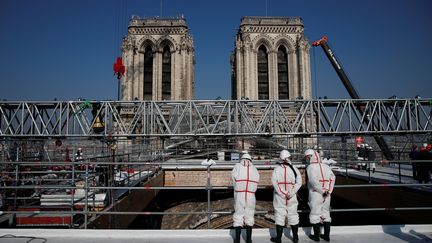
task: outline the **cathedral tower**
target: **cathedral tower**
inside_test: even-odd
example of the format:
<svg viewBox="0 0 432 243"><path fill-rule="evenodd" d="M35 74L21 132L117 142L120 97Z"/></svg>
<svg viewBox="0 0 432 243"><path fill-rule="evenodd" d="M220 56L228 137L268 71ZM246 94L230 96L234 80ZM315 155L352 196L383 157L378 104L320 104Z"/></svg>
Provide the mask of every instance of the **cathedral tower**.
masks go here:
<svg viewBox="0 0 432 243"><path fill-rule="evenodd" d="M193 41L184 18L139 18L134 16L130 21L128 29L128 35L123 39L122 50L123 61L126 68L125 76L122 81L122 91L121 100L188 100L194 98L194 52Z"/></svg>
<svg viewBox="0 0 432 243"><path fill-rule="evenodd" d="M232 99L239 99L264 100L293 100L297 98L307 99L311 99L310 51L310 46L304 34L304 29L302 19L297 17L243 17L236 37L235 48L231 58L232 74Z"/></svg>

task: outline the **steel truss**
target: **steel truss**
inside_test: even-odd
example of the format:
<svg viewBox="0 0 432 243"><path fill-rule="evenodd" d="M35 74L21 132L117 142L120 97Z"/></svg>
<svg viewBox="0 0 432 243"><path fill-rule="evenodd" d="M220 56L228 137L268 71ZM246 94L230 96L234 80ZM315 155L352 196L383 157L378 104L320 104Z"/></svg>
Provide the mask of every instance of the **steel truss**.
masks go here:
<svg viewBox="0 0 432 243"><path fill-rule="evenodd" d="M0 102L0 137L92 137L105 136L121 137L222 136L267 136L271 135L310 136L370 134L385 135L428 134L432 132L432 101L426 99L332 100L318 100L272 101L226 100L163 101L97 101L10 102L6 101ZM97 116L105 124L98 134L93 128L98 121Z"/></svg>

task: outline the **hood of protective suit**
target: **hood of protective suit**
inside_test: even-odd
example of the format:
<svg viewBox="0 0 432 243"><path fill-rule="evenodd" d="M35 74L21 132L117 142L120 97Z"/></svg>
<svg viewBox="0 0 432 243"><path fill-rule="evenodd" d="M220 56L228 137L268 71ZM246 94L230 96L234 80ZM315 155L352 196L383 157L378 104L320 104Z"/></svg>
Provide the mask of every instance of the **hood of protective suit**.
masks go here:
<svg viewBox="0 0 432 243"><path fill-rule="evenodd" d="M290 162L291 155L289 151L287 150L282 150L280 153L280 157L279 157L281 161L281 163L290 163L291 161Z"/></svg>
<svg viewBox="0 0 432 243"><path fill-rule="evenodd" d="M241 159L239 162L240 164L246 167L249 166L253 165L251 161L252 160L246 159Z"/></svg>
<svg viewBox="0 0 432 243"><path fill-rule="evenodd" d="M243 154L239 162L241 164L244 166L248 166L253 163L250 162L252 162L252 158L250 154L246 153L244 154Z"/></svg>
<svg viewBox="0 0 432 243"><path fill-rule="evenodd" d="M307 151L306 149L305 156L307 155L311 155L309 163L321 163L322 161L322 160L318 152L312 149L308 149Z"/></svg>

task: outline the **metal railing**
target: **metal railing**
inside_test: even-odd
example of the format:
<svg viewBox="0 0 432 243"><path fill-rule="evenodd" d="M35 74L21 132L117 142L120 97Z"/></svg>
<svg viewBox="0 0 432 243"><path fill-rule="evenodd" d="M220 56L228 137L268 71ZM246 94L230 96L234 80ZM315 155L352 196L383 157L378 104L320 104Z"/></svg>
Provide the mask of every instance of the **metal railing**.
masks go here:
<svg viewBox="0 0 432 243"><path fill-rule="evenodd" d="M211 182L213 166L197 166L207 171L207 184L199 186L142 186L143 184L130 184L131 181L142 182L149 179L164 163L157 163L139 162L129 163L86 161L78 161L76 162L2 162L2 166L15 169L2 172L2 176L0 193L3 197L3 214L9 214L14 216L45 215L68 215L72 218L70 227L74 227L76 222L86 229L90 219L102 215L168 215L172 214L185 215L207 215L207 227L211 228L212 215L229 215L234 211L217 211L212 208L211 191L216 190L232 190L232 186L213 186ZM131 191L136 190L203 190L207 192L207 210L197 211L162 212L150 211L139 212L123 211L108 211L109 206L115 204L118 199L113 196L117 190ZM379 184L336 185L334 190L343 189L362 188L405 187L416 188L420 187L429 188L432 184L425 184L409 182L403 182L400 171L392 175L399 176L398 183L386 182ZM432 210L432 207L426 207L350 208L332 209L332 212L394 211L417 211ZM44 209L37 209L37 206L42 206L44 197L49 192L63 196L57 198L61 203L57 205L69 206L69 210L47 210L51 207L56 209L55 200ZM125 166L136 169L137 173L120 183L116 183L113 177L117 172L114 167ZM338 173L342 176L354 176L353 169L357 163L371 163L376 161L346 161L336 165L340 166ZM112 173L108 182L95 183L96 178L100 178L103 173ZM52 171L44 170L54 165L64 166L65 171ZM255 214L274 214L272 207L267 210L258 210ZM42 175L56 174L59 179L44 180ZM257 167L271 169L273 165L257 162ZM272 190L272 186L259 186L258 190ZM74 216L83 215L83 221L74 222ZM102 203L97 198L98 193L106 194ZM371 182L374 176L370 174L361 176ZM25 206L33 207L33 210L20 211L20 207ZM430 163L430 161L413 161L416 163ZM84 194L73 194L79 190L84 191ZM307 213L310 211L302 209L299 213ZM98 170L102 168L106 169L110 167L113 170ZM45 197L45 202L50 201L49 197ZM375 170L376 174L381 173L380 170ZM411 163L412 161L403 161L403 163ZM392 161L392 163L399 163L399 161ZM143 166L147 166L146 172ZM80 166L81 170L75 169ZM80 181L85 184L76 183ZM148 166L153 166L152 170Z"/></svg>

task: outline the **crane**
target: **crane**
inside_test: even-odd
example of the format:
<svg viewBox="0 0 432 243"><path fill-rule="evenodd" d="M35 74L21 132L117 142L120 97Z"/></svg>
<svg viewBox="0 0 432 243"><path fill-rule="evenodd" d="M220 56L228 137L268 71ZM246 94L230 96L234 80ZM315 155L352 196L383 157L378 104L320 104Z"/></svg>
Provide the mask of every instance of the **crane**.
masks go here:
<svg viewBox="0 0 432 243"><path fill-rule="evenodd" d="M314 46L321 46L323 50L336 72L338 76L347 90L349 94L352 99L361 99L358 93L352 84L342 67L342 66L329 46L327 42L328 39L327 36L323 36L320 40L315 41L311 44ZM373 137L383 153L387 160L393 160L394 158L386 142L382 136L378 135L374 135ZM364 106L358 106L359 111L363 116L364 110ZM370 122L368 117L366 116L364 120L367 124ZM372 120L372 125L375 129L375 125Z"/></svg>

